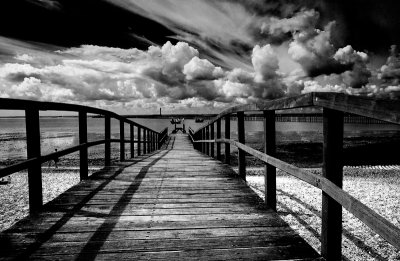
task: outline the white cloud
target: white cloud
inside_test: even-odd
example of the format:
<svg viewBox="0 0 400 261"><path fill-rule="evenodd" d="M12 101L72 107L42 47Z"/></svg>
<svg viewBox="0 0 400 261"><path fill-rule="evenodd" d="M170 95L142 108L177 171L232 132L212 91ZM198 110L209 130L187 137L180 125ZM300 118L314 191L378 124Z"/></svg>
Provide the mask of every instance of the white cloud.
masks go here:
<svg viewBox="0 0 400 261"><path fill-rule="evenodd" d="M191 59L188 63L184 65L183 72L186 76L187 81L188 80L205 79L211 80L212 79L221 78L223 75L223 71L221 67L217 67L207 60L205 59L201 59L196 56Z"/></svg>
<svg viewBox="0 0 400 261"><path fill-rule="evenodd" d="M256 82L262 82L266 80L272 79L277 77L277 72L279 68L279 62L277 57L274 51L271 46L268 44L262 47L258 45L255 46L252 53L252 63L256 74L255 79Z"/></svg>
<svg viewBox="0 0 400 261"><path fill-rule="evenodd" d="M335 54L335 48L331 42L331 38L332 30L335 25L335 22L330 22L325 26L324 30L320 30L313 28L311 30L307 30L294 33L292 41L289 46L288 52L292 59L299 63L303 68L306 72L311 73L315 70L320 70L325 67L331 67L333 60L332 56Z"/></svg>
<svg viewBox="0 0 400 261"><path fill-rule="evenodd" d="M360 62L367 62L368 60L368 56L367 54L363 52L359 52L354 50L351 45L347 45L347 46L338 49L334 55L333 58L343 64L346 64Z"/></svg>
<svg viewBox="0 0 400 261"><path fill-rule="evenodd" d="M315 28L319 18L319 13L312 9L308 10L304 9L295 14L291 17L287 18L283 18L281 19L276 17L272 17L266 21L262 23L261 30L263 33L267 33L271 35L280 35L285 34L289 32L294 33L298 31L303 31L312 30Z"/></svg>

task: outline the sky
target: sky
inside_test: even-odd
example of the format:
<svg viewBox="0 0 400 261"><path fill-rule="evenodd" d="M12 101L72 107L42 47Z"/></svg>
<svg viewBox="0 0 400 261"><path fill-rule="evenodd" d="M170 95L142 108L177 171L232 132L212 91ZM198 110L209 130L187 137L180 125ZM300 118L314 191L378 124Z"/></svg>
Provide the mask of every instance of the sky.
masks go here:
<svg viewBox="0 0 400 261"><path fill-rule="evenodd" d="M400 2L395 0L341 0L337 1L319 0L99 0L1 0L0 5L0 97L82 104L110 110L120 113L139 114L158 113L160 107L166 113L217 113L231 106L291 96L314 91L329 91L388 99L400 99L400 56L397 48L400 44Z"/></svg>

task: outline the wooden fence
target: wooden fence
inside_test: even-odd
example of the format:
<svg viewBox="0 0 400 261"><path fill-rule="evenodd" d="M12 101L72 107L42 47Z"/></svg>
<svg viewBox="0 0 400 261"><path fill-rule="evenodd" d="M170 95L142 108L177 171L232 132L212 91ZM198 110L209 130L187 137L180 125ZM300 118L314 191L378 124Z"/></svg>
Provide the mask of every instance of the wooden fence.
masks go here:
<svg viewBox="0 0 400 261"><path fill-rule="evenodd" d="M400 229L391 223L342 189L343 177L343 161L342 157L343 143L344 113L350 113L400 125L400 101L382 100L362 97L358 97L335 93L310 93L299 96L279 99L256 104L242 105L225 110L204 126L196 131L189 129L189 133L195 148L209 155L214 157L214 143L217 147L216 159L221 160L221 143L225 143L225 163L230 164L230 145L236 146L238 150L238 173L241 178L246 179L245 153L250 154L266 163L265 170L265 203L276 212L276 167L308 183L322 191L322 207L321 254L327 260L341 260L342 210L342 206L395 247L400 250ZM275 135L275 110L291 109L312 106L318 106L323 108L323 159L322 176L316 175L275 158L276 148ZM244 122L245 112L256 112L263 112L264 126L264 153L260 152L245 145L245 133ZM238 141L230 139L230 119L233 114L237 117ZM221 119L225 120L225 138L221 137ZM216 123L216 137L214 137L214 127Z"/></svg>
<svg viewBox="0 0 400 261"><path fill-rule="evenodd" d="M9 99L0 98L0 110L25 110L27 150L27 160L4 168L0 169L0 178L27 169L28 175L29 197L29 208L31 215L41 210L43 204L42 185L42 175L41 164L48 161L79 151L80 179L83 180L88 177L88 148L94 146L104 144L104 162L105 166L109 166L111 162L111 143L115 142L120 144L120 160L125 161L125 143L130 143L130 156L134 158L134 144L137 143L137 155L149 153L160 148L165 139L168 134L168 128L159 133L153 130L112 112L87 106L59 103L31 101L27 100ZM79 144L75 146L46 155L41 155L40 122L39 111L65 111L78 112L79 122ZM104 117L104 139L90 142L87 139L87 113L96 114ZM111 118L119 121L120 136L119 139L111 139ZM125 139L124 129L126 123L130 128L130 139ZM137 139L134 141L134 127L136 127L136 132Z"/></svg>

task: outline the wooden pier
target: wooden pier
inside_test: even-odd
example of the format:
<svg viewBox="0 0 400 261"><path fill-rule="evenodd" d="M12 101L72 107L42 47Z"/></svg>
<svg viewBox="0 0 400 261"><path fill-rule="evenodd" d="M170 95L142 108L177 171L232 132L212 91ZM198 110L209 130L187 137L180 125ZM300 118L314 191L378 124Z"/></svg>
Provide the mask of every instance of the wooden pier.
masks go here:
<svg viewBox="0 0 400 261"><path fill-rule="evenodd" d="M0 169L0 178L27 169L29 196L29 216L0 234L0 260L88 260L121 259L148 260L317 260L337 261L342 259L342 209L346 210L400 251L400 229L370 208L343 190L343 134L345 113L400 125L400 101L384 100L333 93L310 93L301 95L253 104L238 105L225 110L196 130L189 128L187 133L169 135L168 128L158 132L115 113L87 106L0 98L0 110L24 110L26 119L27 157L25 161ZM323 159L322 176L294 166L275 157L276 147L276 111L315 106L322 108L323 134ZM322 203L321 232L321 254L315 251L279 217L276 211L277 200L276 175L277 168L321 190ZM42 156L40 148L40 129L39 112L48 110L77 112L79 116L79 145ZM79 151L79 169L81 182L47 204L43 206L42 163ZM246 153L265 163L265 202L261 200L246 184ZM262 114L264 125L264 152L258 151L246 145L245 116L250 113ZM88 177L88 148L104 144L104 169ZM88 114L104 117L104 140L88 141L87 122ZM229 167L231 146L238 148L238 175ZM119 122L119 139L111 138L111 118ZM111 161L111 143L119 143L119 161ZM237 140L231 139L231 120L236 118ZM125 143L130 144L130 159L125 152ZM125 135L125 125L129 125L129 134ZM222 138L222 120L225 132Z"/></svg>
<svg viewBox="0 0 400 261"><path fill-rule="evenodd" d="M15 259L64 260L100 260L107 259L121 260L125 259L136 260L306 260L315 260L319 255L272 210L267 208L257 195L237 176L229 166L221 163L195 150L187 134L177 134L171 136L163 149L108 168L94 175L67 191L45 206L40 214L23 220L1 234L1 260Z"/></svg>

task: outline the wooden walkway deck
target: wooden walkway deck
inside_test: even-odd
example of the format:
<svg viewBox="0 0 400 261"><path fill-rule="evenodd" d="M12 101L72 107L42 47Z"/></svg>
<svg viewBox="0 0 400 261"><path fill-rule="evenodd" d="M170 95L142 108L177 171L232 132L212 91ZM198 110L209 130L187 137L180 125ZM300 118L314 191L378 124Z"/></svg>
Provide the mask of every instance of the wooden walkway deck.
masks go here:
<svg viewBox="0 0 400 261"><path fill-rule="evenodd" d="M0 260L24 259L55 260L100 260L107 259L153 260L157 259L168 260L308 260L319 259L319 255L274 212L266 208L254 192L241 180L235 175L231 168L194 150L186 134L171 135L166 149L122 163L93 175L88 179L67 191L46 206L43 212L37 216L24 219L8 230L0 234Z"/></svg>

